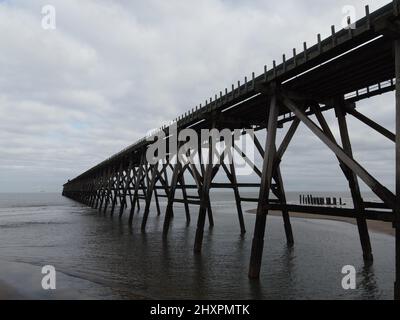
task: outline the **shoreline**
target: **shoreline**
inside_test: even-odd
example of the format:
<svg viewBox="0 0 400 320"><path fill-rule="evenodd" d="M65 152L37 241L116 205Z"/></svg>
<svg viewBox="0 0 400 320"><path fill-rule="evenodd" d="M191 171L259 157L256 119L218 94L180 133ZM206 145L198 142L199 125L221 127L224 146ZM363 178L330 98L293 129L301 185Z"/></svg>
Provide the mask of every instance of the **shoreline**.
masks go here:
<svg viewBox="0 0 400 320"><path fill-rule="evenodd" d="M326 220L343 222L348 223L353 225L357 225L356 219L352 218L340 217L335 217L323 215L309 214L302 213L296 212L288 212L291 218L299 219L322 220ZM395 237L395 231L392 226L392 223L388 222L371 220L368 220L367 223L370 231ZM282 216L282 213L279 211L270 211L267 215L278 216ZM255 214L257 209L246 210L246 213Z"/></svg>
<svg viewBox="0 0 400 320"><path fill-rule="evenodd" d="M56 280L57 286L56 290L44 290L41 285L43 276L41 267L37 265L25 262L4 260L0 259L0 301L5 300L98 300L111 299L134 300L141 300L152 299L137 292L131 292L125 288L120 286L118 290L114 290L112 283L98 281L94 278L90 279L69 273L63 271L63 270L56 267L57 276ZM95 292L100 292L99 296Z"/></svg>

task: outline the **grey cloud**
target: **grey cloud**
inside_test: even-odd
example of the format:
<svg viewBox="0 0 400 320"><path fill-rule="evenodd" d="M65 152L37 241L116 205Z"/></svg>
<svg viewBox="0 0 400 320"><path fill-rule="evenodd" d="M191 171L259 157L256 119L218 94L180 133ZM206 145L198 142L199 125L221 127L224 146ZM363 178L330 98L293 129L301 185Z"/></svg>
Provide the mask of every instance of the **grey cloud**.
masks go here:
<svg viewBox="0 0 400 320"><path fill-rule="evenodd" d="M48 1L24 1L0 2L0 116L0 191L32 191L44 190L58 191L64 182L142 137L148 130L158 127L190 109L254 71L258 74L262 72L264 64L270 65L273 59L280 60L283 53L290 54L293 47L300 49L303 41L314 44L317 32L328 37L331 24L340 25L343 5L354 5L361 17L366 1L344 0L334 1L267 1L255 0L243 2L222 0L184 1L154 1L102 0L98 1L52 0L57 12L57 31L45 31L40 27L41 9ZM287 190L311 189L315 186L341 189L344 184L334 157L306 129L301 127L283 162ZM352 120L349 124L356 154L371 171L377 173L381 181L393 186L393 170L394 159L390 143L386 143L378 136L371 136L368 129ZM393 94L361 103L360 108L379 122L393 129ZM375 1L371 5L371 11L389 2ZM334 116L329 116L330 124L335 122ZM325 177L333 181L327 187Z"/></svg>

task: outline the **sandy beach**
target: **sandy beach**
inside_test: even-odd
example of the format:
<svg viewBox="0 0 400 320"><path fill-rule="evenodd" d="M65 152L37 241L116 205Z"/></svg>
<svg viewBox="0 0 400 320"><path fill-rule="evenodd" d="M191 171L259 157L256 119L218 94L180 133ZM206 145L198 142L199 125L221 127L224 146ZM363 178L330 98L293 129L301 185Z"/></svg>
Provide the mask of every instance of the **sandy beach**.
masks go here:
<svg viewBox="0 0 400 320"><path fill-rule="evenodd" d="M23 296L18 293L15 289L8 285L3 282L0 281L0 300L19 300L24 299Z"/></svg>
<svg viewBox="0 0 400 320"><path fill-rule="evenodd" d="M311 214L307 214L295 212L290 212L290 217L295 218L309 219L318 220L326 220L339 221L349 223L355 225L357 224L355 219L343 217L336 217L320 215ZM370 231L374 232L388 235L395 236L395 232L392 226L392 223L388 222L378 221L369 220L367 223ZM269 215L277 216L281 216L283 214L278 211L269 211ZM256 209L246 211L249 213L254 214L256 213Z"/></svg>
<svg viewBox="0 0 400 320"><path fill-rule="evenodd" d="M0 259L0 300L70 300L81 299L85 300L90 298L80 292L79 287L75 286L70 281L66 282L70 277L73 281L75 279L66 275L61 272L57 272L57 290L43 290L41 283L42 278L41 267L30 264L18 262L6 261ZM77 279L78 282L86 280L81 279Z"/></svg>

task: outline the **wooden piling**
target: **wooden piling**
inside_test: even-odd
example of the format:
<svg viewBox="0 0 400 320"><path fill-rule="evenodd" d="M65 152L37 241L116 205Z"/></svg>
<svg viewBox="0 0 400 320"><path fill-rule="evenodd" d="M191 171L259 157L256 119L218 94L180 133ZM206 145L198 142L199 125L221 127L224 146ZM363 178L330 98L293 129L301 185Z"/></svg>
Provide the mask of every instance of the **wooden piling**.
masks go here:
<svg viewBox="0 0 400 320"><path fill-rule="evenodd" d="M367 262L372 262L373 260L372 250L370 240L367 223L364 214L364 204L359 187L358 180L357 176L348 168L346 168L346 176L348 180L351 193L353 199L354 207L359 214L357 218L357 223L361 245L362 247L364 260ZM341 97L336 103L335 109L339 124L339 129L341 137L343 148L347 155L351 157L353 156L352 149L347 126L346 115L345 110L344 99ZM334 201L335 207L337 204L337 200L336 197Z"/></svg>
<svg viewBox="0 0 400 320"><path fill-rule="evenodd" d="M195 238L194 251L196 253L200 253L202 248L203 237L204 231L204 227L207 209L212 218L210 199L209 194L212 180L214 152L212 144L213 142L211 137L209 137L208 146L208 162L206 166L205 172L203 176L203 182L202 189L200 197L200 205ZM210 128L215 128L216 124L215 118ZM209 224L213 223L212 219Z"/></svg>
<svg viewBox="0 0 400 320"><path fill-rule="evenodd" d="M256 220L253 238L249 270L249 278L259 278L264 244L264 240L266 220L268 212L268 208L269 196L271 187L275 154L275 144L277 127L278 113L277 98L273 95L270 104L268 120L268 131L264 157L263 162L263 167L258 206L257 211Z"/></svg>

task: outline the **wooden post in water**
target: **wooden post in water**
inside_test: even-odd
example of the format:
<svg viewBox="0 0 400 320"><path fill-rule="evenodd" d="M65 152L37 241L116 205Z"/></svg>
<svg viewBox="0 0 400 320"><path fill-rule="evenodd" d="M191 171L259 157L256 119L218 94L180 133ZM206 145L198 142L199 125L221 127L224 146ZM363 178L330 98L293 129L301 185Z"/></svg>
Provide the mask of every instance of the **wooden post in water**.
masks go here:
<svg viewBox="0 0 400 320"><path fill-rule="evenodd" d="M136 170L136 174L134 171L134 185L135 187L133 197L133 205L131 208L129 218L129 224L131 225L133 221L133 219L135 208L136 202L138 206L139 209L139 200L138 195L139 189L141 182L143 170L143 166L145 161L145 155L144 153L141 157L140 163L138 167L138 170Z"/></svg>
<svg viewBox="0 0 400 320"><path fill-rule="evenodd" d="M121 162L119 170L117 172L114 188L114 196L112 200L111 215L112 216L114 215L115 205L116 207L118 197L120 194L120 188L123 177L123 165Z"/></svg>
<svg viewBox="0 0 400 320"><path fill-rule="evenodd" d="M163 232L163 236L166 237L168 233L171 220L173 216L173 205L175 198L175 194L180 173L181 173L182 167L178 157L177 157L175 166L174 167L172 176L171 181L171 185L168 196L168 201L165 215L164 219Z"/></svg>
<svg viewBox="0 0 400 320"><path fill-rule="evenodd" d="M276 149L275 144L277 127L278 113L277 98L274 94L271 99L268 118L267 138L263 162L263 168L257 211L254 234L253 238L249 270L249 277L255 279L259 277L262 259L266 221L268 210L269 196L272 182L273 170Z"/></svg>
<svg viewBox="0 0 400 320"><path fill-rule="evenodd" d="M150 171L151 175L151 179L148 183L147 188L146 200L145 209L142 220L141 230L144 232L146 227L147 222L150 209L151 201L153 193L157 180L157 172L158 162L157 164L151 165L151 169Z"/></svg>
<svg viewBox="0 0 400 320"><path fill-rule="evenodd" d="M212 216L210 200L209 194L212 181L213 168L214 150L213 145L213 141L212 137L209 137L208 146L208 160L203 177L203 183L200 196L200 205L195 238L194 251L196 253L201 253L202 245L206 215L208 209L210 226L214 224ZM214 114L214 119L212 120L211 129L214 129L216 125L215 116Z"/></svg>
<svg viewBox="0 0 400 320"><path fill-rule="evenodd" d="M189 206L188 202L188 198L186 188L186 184L185 182L184 171L181 175L180 179L180 183L182 188L182 194L184 201L184 205L186 218L186 222L189 223L190 223L191 220Z"/></svg>
<svg viewBox="0 0 400 320"><path fill-rule="evenodd" d="M241 234L245 234L246 230L243 215L241 203L240 196L237 179L235 167L233 162L233 158L231 158L230 169L231 182L233 186L235 199L238 215L241 232Z"/></svg>

